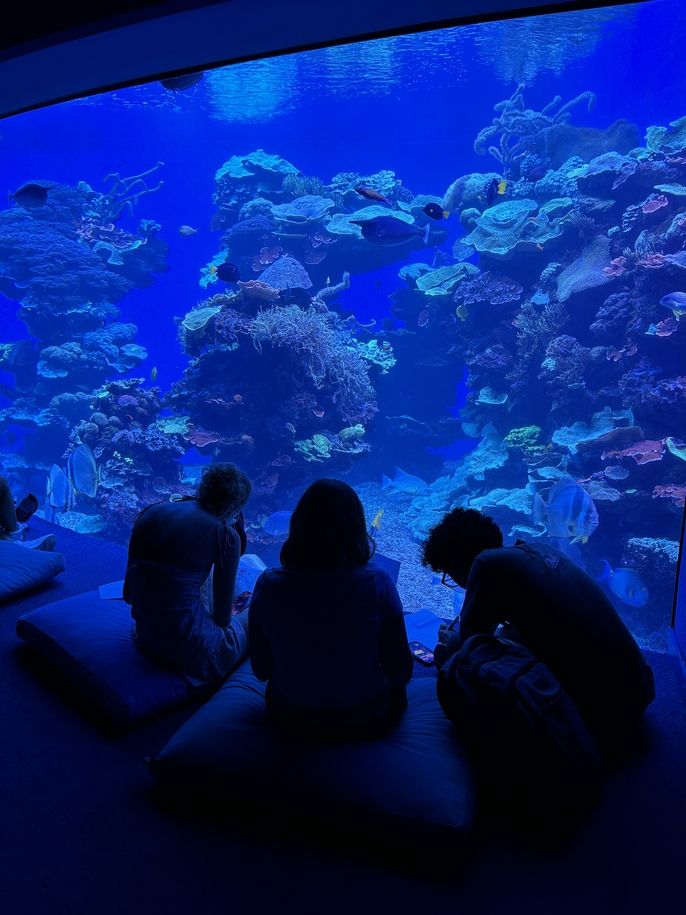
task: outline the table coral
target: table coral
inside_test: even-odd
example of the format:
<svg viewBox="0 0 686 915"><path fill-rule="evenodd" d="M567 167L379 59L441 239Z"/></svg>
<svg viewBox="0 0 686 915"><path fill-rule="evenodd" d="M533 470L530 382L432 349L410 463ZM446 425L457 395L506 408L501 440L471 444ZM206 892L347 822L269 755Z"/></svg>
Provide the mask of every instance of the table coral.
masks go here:
<svg viewBox="0 0 686 915"><path fill-rule="evenodd" d="M686 504L686 484L670 484L668 485L659 485L654 488L652 495L652 499L661 498L669 499L678 508L683 508Z"/></svg>
<svg viewBox="0 0 686 915"><path fill-rule="evenodd" d="M610 260L610 241L606 236L598 235L591 243L584 248L580 255L557 276L557 287L558 297L561 302L565 302L573 296L585 293L602 286L613 280L613 276L605 273L605 268Z"/></svg>
<svg viewBox="0 0 686 915"><path fill-rule="evenodd" d="M662 460L665 452L665 444L664 440L642 440L624 449L617 451L604 451L601 455L601 460L620 460L623 458L632 458L637 465L641 465Z"/></svg>
<svg viewBox="0 0 686 915"><path fill-rule="evenodd" d="M565 227L564 218L574 206L571 198L557 198L541 204L531 198L508 200L486 209L476 220L473 230L464 240L481 254L500 259L510 259L516 254L524 252L541 252L548 245L562 235Z"/></svg>
<svg viewBox="0 0 686 915"><path fill-rule="evenodd" d="M552 435L552 442L566 448L572 454L576 454L580 447L598 438L619 427L633 426L634 422L632 410L613 410L610 406L606 406L601 410L592 415L590 424L578 421L569 426L563 426L555 430Z"/></svg>

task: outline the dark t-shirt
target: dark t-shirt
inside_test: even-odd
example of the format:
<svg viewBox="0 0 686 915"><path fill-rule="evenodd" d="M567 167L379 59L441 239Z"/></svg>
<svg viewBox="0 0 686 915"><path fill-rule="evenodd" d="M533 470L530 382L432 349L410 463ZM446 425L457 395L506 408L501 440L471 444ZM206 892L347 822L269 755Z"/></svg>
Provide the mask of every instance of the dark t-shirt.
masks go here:
<svg viewBox="0 0 686 915"><path fill-rule="evenodd" d="M215 563L233 565L237 567L241 552L241 546L238 535L230 524L204 510L194 498L175 501L166 501L150 505L141 512L134 524L129 545L129 560L137 559L161 563L200 574L205 579Z"/></svg>
<svg viewBox="0 0 686 915"><path fill-rule="evenodd" d="M226 521L204 510L195 499L157 503L143 510L135 522L130 540L124 597L131 604L137 645L145 654L201 683L225 678L246 650L248 637L241 622L231 618L231 605L237 569L243 543L242 532ZM204 583L213 569L212 602Z"/></svg>
<svg viewBox="0 0 686 915"><path fill-rule="evenodd" d="M258 679L269 680L271 698L283 707L315 714L321 711L324 721L330 715L342 717L349 711L374 716L387 701L388 687L403 688L412 675L413 660L408 645L402 606L396 587L387 572L371 562L357 568L327 571L275 569L264 571L256 583L249 611L251 665Z"/></svg>
<svg viewBox="0 0 686 915"><path fill-rule="evenodd" d="M475 560L470 571L460 621L460 641L476 633L493 633L499 623L510 623L533 653L548 666L577 705L591 729L601 738L605 732L616 730L642 713L654 696L653 675L634 639L600 586L562 554L546 545L520 543L514 546L483 551Z"/></svg>

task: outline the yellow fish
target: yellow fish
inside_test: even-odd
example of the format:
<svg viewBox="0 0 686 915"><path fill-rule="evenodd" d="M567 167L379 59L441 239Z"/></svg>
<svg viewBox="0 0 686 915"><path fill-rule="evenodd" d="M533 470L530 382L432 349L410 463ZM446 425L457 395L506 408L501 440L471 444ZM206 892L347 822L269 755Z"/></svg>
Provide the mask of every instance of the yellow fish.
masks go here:
<svg viewBox="0 0 686 915"><path fill-rule="evenodd" d="M384 514L385 509L381 508L376 514L371 524L371 529L378 531L380 528L382 518Z"/></svg>
<svg viewBox="0 0 686 915"><path fill-rule="evenodd" d="M455 314L461 321L465 321L469 314L467 307L463 304L457 306L455 310Z"/></svg>
<svg viewBox="0 0 686 915"><path fill-rule="evenodd" d="M150 378L152 382L156 381L158 377L158 368L155 366L151 368L150 374Z"/></svg>
<svg viewBox="0 0 686 915"><path fill-rule="evenodd" d="M211 264L209 268L209 271L211 275L215 275L217 272L217 267L215 264Z"/></svg>
<svg viewBox="0 0 686 915"><path fill-rule="evenodd" d="M507 189L507 180L501 180L497 186L497 195L504 195Z"/></svg>

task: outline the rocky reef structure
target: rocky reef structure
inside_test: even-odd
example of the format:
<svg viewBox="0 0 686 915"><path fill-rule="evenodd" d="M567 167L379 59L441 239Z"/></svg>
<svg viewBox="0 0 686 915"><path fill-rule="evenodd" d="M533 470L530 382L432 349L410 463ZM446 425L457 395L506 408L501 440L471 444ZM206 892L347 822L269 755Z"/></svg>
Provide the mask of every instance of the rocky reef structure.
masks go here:
<svg viewBox="0 0 686 915"><path fill-rule="evenodd" d="M127 179L112 175L110 194L51 185L45 207L15 207L0 214L0 289L17 300L31 337L0 346L0 365L15 375L12 409L0 415L0 427L30 429L30 461L88 444L101 467L95 507L108 526L122 531L143 502L184 489L179 457L238 461L255 479L256 512L282 509L289 494L315 473L366 471L368 477L395 464L434 482L412 493L396 486L408 522L418 540L451 507L471 505L491 513L509 537L547 538L589 569L599 560L636 569L652 595L646 608L632 608L649 620L665 605L664 566L628 544L675 542L686 490L686 118L648 128L643 142L635 125L619 120L602 130L573 123L595 99L588 91L566 102L557 97L539 111L527 107L520 84L474 141L477 153L490 153L496 169L457 175L443 196L413 193L391 169L368 175L342 171L327 181L264 149L230 157L215 174L213 226L221 233L217 251L201 272L202 300L177 320L179 342L189 362L167 398L132 377L145 355L134 326L120 321L117 304L130 289L147 285L165 260L154 222L141 222L134 230L126 220L140 196L152 190L150 174ZM386 315L363 319L357 277L390 264L400 265ZM596 512L598 522L585 531L567 517L569 537L554 519L570 507L550 504L565 487ZM438 207L450 212L453 220L430 219Z"/></svg>
<svg viewBox="0 0 686 915"><path fill-rule="evenodd" d="M227 260L238 265L243 283L255 279L274 285L263 273L286 257L296 261L307 271L308 278L317 288L324 287L327 276L337 278L345 275L353 264L356 272L363 272L398 260L398 246L402 252L426 246L421 233L408 232L407 238L390 247L374 244L364 237L359 222L386 216L423 230L431 221L422 209L430 200L439 201L428 196L415 197L390 170L365 176L352 172L338 173L327 184L318 178L303 175L293 163L260 149L244 155L234 155L216 171L215 180L213 228L222 229L221 247L211 262L215 265ZM209 264L202 272L201 284L209 293L221 287L221 282ZM295 276L285 280L293 290L310 288ZM435 228L432 242L446 239L445 230ZM357 188L366 189L379 197L366 199ZM282 275L284 268L282 263L277 269Z"/></svg>
<svg viewBox="0 0 686 915"><path fill-rule="evenodd" d="M256 497L268 496L300 481L309 474L308 464L325 464L328 472L349 468L356 456L369 451L365 430L377 411L374 379L392 368L395 361L391 345L385 340L358 340L340 316L313 298L308 305L272 302L264 290L277 288L260 281L260 287L250 287L246 303L246 287L203 301L179 322L180 341L191 358L183 377L173 386L168 402L184 420L184 440L204 454L209 450L216 459L237 461L254 477ZM252 313L253 295L258 295L256 312ZM295 270L286 263L282 267L288 272Z"/></svg>
<svg viewBox="0 0 686 915"><path fill-rule="evenodd" d="M476 139L475 150L492 153L504 171L459 175L442 200L446 209L458 207L467 233L438 272L427 263L405 266L399 275L407 287L394 297L415 336L415 358L442 337L456 363L467 365L467 399L460 415L464 434L474 439L474 449L408 505L405 517L419 540L448 508L471 505L489 512L510 536L547 537L588 568L599 559L637 569L651 594L648 606L630 611L650 622L666 611L665 569L644 550L639 564L628 543L673 543L686 497L686 392L683 372L686 336L686 118L648 129L643 146L634 127L623 122L593 133L570 124L575 109L594 100L587 92L563 106L558 98L539 113L526 108L521 85L510 98L496 106L497 118ZM569 479L592 498L600 520L586 544L572 546L571 539L555 537L533 517L532 498L546 496L558 479ZM487 190L506 175L506 193L487 199ZM465 245L477 253L460 263Z"/></svg>
<svg viewBox="0 0 686 915"><path fill-rule="evenodd" d="M142 175L123 178L117 174L107 176L108 191L98 192L82 181L75 187L41 181L46 199L37 205L16 204L0 213L0 291L19 303L18 316L26 327L27 337L0 346L0 368L14 375L14 384L1 390L12 405L0 411L0 435L4 439L20 437L25 466L17 470L17 482L25 483L29 467L45 467L65 459L80 439L72 433L93 414L92 393L110 378L127 375L148 357L145 348L137 342L137 326L119 321L118 303L132 290L152 285L156 273L167 270L167 246L156 236L160 226L151 220L133 220L133 208L141 197L158 189L161 183L150 187L146 180L160 165Z"/></svg>

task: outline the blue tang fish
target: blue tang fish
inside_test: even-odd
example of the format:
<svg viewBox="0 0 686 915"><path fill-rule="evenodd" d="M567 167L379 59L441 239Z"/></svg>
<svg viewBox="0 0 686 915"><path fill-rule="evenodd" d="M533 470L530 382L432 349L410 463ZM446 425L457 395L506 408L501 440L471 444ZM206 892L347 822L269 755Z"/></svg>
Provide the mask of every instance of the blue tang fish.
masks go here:
<svg viewBox="0 0 686 915"><path fill-rule="evenodd" d="M403 243L416 236L421 236L426 244L428 241L430 228L428 224L424 229L392 216L378 216L369 219L359 220L350 220L351 223L359 226L364 238L379 245L394 245Z"/></svg>
<svg viewBox="0 0 686 915"><path fill-rule="evenodd" d="M649 597L649 591L645 583L635 570L628 568L620 568L613 570L608 560L602 560L602 568L598 580L607 583L609 588L614 595L624 602L634 607L642 607L647 604Z"/></svg>
<svg viewBox="0 0 686 915"><path fill-rule="evenodd" d="M26 208L34 208L42 206L47 202L49 189L50 191L52 185L47 185L40 183L26 183L14 192L10 194L10 198L16 203Z"/></svg>
<svg viewBox="0 0 686 915"><path fill-rule="evenodd" d="M289 528L292 512L288 511L277 511L268 516L262 523L262 528L265 533L272 537L278 538L287 536L289 532Z"/></svg>
<svg viewBox="0 0 686 915"><path fill-rule="evenodd" d="M395 477L391 480L387 475L382 475L381 485L383 489L391 488L406 494L415 495L425 492L429 487L427 483L420 478L407 473L400 468L396 468Z"/></svg>
<svg viewBox="0 0 686 915"><path fill-rule="evenodd" d="M534 496L532 510L534 524L545 526L546 530L552 537L571 538L571 543L586 542L598 526L599 521L597 509L589 494L572 479L561 479L549 489L547 502L544 502L538 493Z"/></svg>

